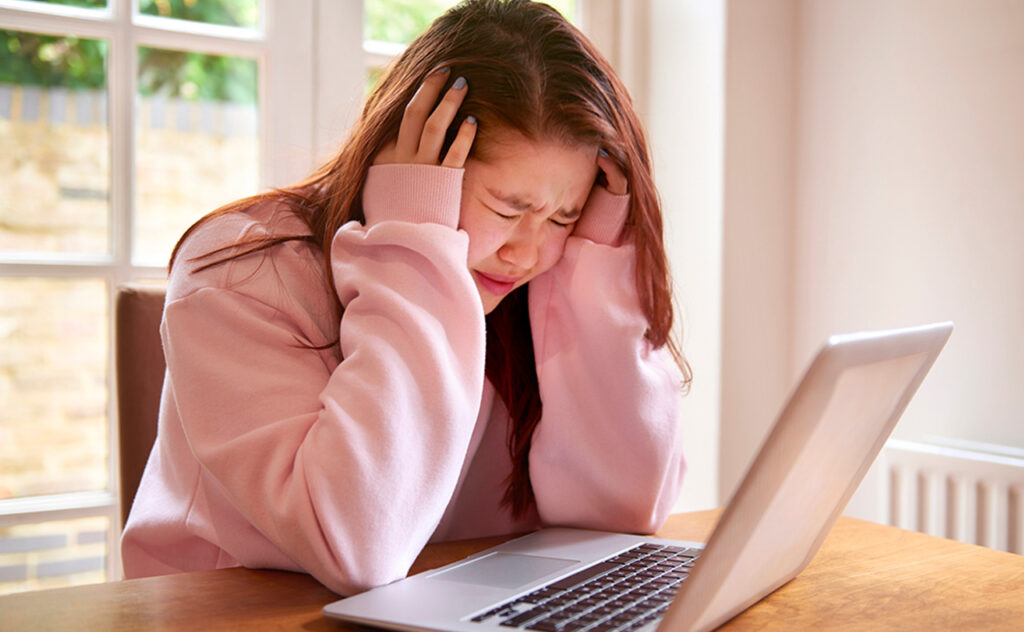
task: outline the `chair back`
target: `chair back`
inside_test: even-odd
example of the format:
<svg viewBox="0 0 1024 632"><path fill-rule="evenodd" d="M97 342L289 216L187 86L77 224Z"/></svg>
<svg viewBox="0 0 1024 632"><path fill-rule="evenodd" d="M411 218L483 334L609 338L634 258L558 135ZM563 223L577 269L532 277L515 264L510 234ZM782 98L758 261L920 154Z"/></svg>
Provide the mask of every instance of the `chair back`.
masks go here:
<svg viewBox="0 0 1024 632"><path fill-rule="evenodd" d="M115 361L117 396L119 445L121 526L125 524L147 461L156 437L160 400L165 370L165 363L159 329L163 311L166 288L162 285L142 284L126 284L118 287L115 304Z"/></svg>

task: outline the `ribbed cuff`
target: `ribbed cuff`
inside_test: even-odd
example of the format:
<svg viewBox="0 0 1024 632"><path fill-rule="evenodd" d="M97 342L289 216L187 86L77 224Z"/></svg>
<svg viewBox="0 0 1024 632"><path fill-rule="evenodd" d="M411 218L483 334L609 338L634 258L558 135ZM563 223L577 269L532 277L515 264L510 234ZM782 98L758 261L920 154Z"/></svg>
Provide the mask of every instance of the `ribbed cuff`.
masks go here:
<svg viewBox="0 0 1024 632"><path fill-rule="evenodd" d="M456 228L458 224L464 170L430 165L389 164L373 166L369 169L362 197L363 208L367 227L385 221L401 221L417 223L437 223Z"/></svg>
<svg viewBox="0 0 1024 632"><path fill-rule="evenodd" d="M574 231L574 236L586 238L596 243L614 246L618 245L629 209L630 194L616 195L609 192L603 187L595 186L587 200L583 214Z"/></svg>

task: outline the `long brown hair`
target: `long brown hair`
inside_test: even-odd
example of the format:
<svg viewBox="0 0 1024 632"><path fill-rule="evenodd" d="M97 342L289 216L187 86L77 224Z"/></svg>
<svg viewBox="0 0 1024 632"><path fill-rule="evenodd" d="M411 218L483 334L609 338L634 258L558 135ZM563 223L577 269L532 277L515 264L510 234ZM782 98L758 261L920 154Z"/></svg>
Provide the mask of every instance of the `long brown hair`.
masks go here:
<svg viewBox="0 0 1024 632"><path fill-rule="evenodd" d="M475 116L480 127L471 158L496 130L513 130L531 140L553 140L601 147L616 161L629 180L631 200L623 239L634 243L637 255L635 277L641 308L650 325L645 335L652 348L667 346L684 374L684 386L690 381L690 370L672 335L673 313L671 286L663 240L661 207L652 179L650 157L645 136L626 89L607 62L587 38L550 6L527 0L467 0L447 11L416 39L391 66L367 100L360 117L340 151L305 180L294 185L230 204L197 222L182 238L212 216L244 208L259 200L276 199L289 203L310 228L311 236L285 236L240 243L210 254L205 267L298 238L319 245L326 274L331 278L330 243L337 230L349 220L365 221L361 204L362 189L374 156L397 135L404 109L429 72L445 65L450 82L460 75L468 80L469 90L449 133L449 144L464 117ZM486 375L509 410L508 444L513 469L506 483L504 502L515 515L523 515L534 503L529 477L529 443L542 414L524 286L505 299L488 316Z"/></svg>

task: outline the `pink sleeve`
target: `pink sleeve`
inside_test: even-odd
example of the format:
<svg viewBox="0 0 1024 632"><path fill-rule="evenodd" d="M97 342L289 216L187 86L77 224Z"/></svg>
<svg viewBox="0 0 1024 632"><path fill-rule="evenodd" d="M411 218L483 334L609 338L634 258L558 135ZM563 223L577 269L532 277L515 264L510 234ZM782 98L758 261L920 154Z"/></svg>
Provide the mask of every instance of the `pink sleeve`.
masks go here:
<svg viewBox="0 0 1024 632"><path fill-rule="evenodd" d="M431 199L409 195L416 208L375 208L375 202L388 194L372 188L367 195L367 215L379 219L368 227L349 222L335 234L331 255L336 290L345 308L338 333L343 360L331 371L319 351L303 348L300 322L305 312L283 306L280 297L290 283L311 283L292 272L286 254L254 266L253 280L236 289L205 288L173 301L167 307L164 336L168 364L188 444L203 468L239 512L289 559L333 590L348 594L403 577L433 532L454 492L478 412L484 377L484 323L478 294L466 268L467 237L454 229L459 207L459 189L440 187ZM260 566L262 553L257 547L223 533L221 545L244 566ZM373 187L394 186L396 179L375 177ZM461 172L439 176L461 180Z"/></svg>
<svg viewBox="0 0 1024 632"><path fill-rule="evenodd" d="M541 518L545 524L569 525L617 531L652 532L662 525L677 497L685 470L678 413L681 396L681 374L666 348L652 349L643 337L648 324L640 309L634 282L635 251L631 244L614 247L573 236L559 264L530 283L530 310L543 414L533 439L530 455L530 475Z"/></svg>
<svg viewBox="0 0 1024 632"><path fill-rule="evenodd" d="M630 194L616 195L609 192L602 186L594 186L585 204L583 214L573 231L574 236L588 239L596 243L615 246L619 245L625 223L629 210Z"/></svg>

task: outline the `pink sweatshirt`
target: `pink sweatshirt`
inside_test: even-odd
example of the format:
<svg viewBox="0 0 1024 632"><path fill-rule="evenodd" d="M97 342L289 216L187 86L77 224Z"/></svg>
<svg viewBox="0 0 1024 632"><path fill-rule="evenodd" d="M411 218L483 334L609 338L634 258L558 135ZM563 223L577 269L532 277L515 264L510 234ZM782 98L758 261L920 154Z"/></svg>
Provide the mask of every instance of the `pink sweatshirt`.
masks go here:
<svg viewBox="0 0 1024 632"><path fill-rule="evenodd" d="M346 309L339 325L317 248L297 240L197 272L193 258L245 238L309 233L302 222L280 203L261 203L207 223L186 240L171 274L161 332L167 364L158 435L122 538L123 565L127 578L241 565L308 572L338 594L350 594L402 578L427 542L520 532L555 524L648 533L662 524L677 496L684 470L677 417L681 376L666 349L652 350L642 337L647 327L634 288L634 248L616 243L629 200L596 188L559 264L529 283L529 304L543 412L530 451L530 473L537 512L517 521L500 504L511 463L505 443L507 411L484 376L485 328L479 295L467 267L468 236L457 229L463 171L441 167L381 166L371 168L364 195L366 226L353 222L340 228L331 245L334 289ZM337 338L341 348L309 349Z"/></svg>

